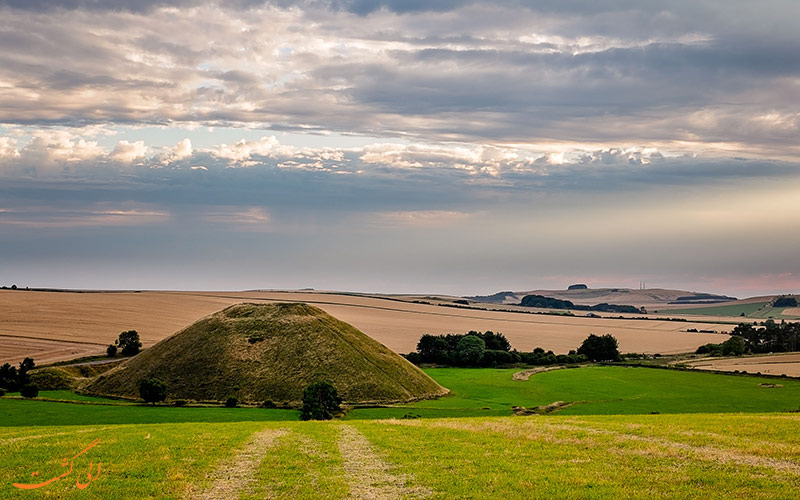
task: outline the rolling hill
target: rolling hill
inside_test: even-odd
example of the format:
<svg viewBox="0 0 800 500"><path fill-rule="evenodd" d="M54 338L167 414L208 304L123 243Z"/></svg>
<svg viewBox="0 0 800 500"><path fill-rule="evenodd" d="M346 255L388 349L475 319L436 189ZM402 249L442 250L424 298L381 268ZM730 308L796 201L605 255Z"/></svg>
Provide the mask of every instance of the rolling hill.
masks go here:
<svg viewBox="0 0 800 500"><path fill-rule="evenodd" d="M448 392L415 366L350 325L338 320L318 308L305 304L263 304L243 303L226 308L195 323L97 378L84 389L89 394L138 399L138 381L150 377L157 377L166 383L170 399L182 399L200 401L221 401L233 395L241 401L259 402L266 401L296 403L301 400L303 389L314 380L326 380L332 383L346 402L376 402L407 401L443 395Z"/></svg>
<svg viewBox="0 0 800 500"><path fill-rule="evenodd" d="M518 291L514 292L509 291L483 296L465 297L469 299L482 302L506 304L519 304L523 297L527 295L538 295L563 300L568 300L578 305L594 305L600 303L620 304L651 308L657 306L664 306L670 304L712 304L722 302L737 301L734 297L719 295L667 289L593 288L579 288L575 289Z"/></svg>

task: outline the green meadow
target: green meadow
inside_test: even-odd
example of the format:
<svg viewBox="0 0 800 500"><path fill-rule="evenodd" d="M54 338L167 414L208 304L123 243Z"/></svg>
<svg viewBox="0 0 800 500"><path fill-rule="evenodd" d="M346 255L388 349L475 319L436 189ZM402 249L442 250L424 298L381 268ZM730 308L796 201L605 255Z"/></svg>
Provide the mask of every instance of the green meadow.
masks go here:
<svg viewBox="0 0 800 500"><path fill-rule="evenodd" d="M290 499L391 498L474 499L547 498L794 498L800 482L800 414L787 412L800 407L800 381L623 366L593 366L537 373L525 381L513 381L514 369L426 369L428 374L452 391L451 396L395 407L353 409L343 418L328 422L298 422L298 411L280 409L148 406L72 394L66 391L43 391L39 400L0 397L0 498L275 498ZM71 460L75 471L32 492L24 492L12 484L38 484L63 474L62 459L73 457L99 437L97 445ZM575 403L549 415L513 416L511 406L533 408L559 401ZM103 463L99 475L91 468Z"/></svg>
<svg viewBox="0 0 800 500"><path fill-rule="evenodd" d="M797 317L790 314L784 315L784 311L790 308L782 307L771 307L768 301L763 302L722 305L715 305L700 307L662 310L661 313L667 313L675 315L696 315L719 316L743 316L747 318L758 319L766 319L770 318L781 319L793 319Z"/></svg>
<svg viewBox="0 0 800 500"><path fill-rule="evenodd" d="M535 408L559 401L573 404L558 411L566 415L676 413L742 413L791 411L800 408L800 380L781 379L623 366L589 366L551 371L532 375L528 381L515 381L512 377L517 369L431 368L425 370L432 378L452 391L450 396L408 404L375 408L356 408L346 414L344 420L383 419L409 417L437 418L499 416L512 415L512 406ZM294 410L247 408L148 406L121 401L78 395L65 391L42 391L39 400L0 397L0 420L3 426L58 425L82 425L146 423L213 422L297 420L299 413ZM763 387L777 382L782 387Z"/></svg>

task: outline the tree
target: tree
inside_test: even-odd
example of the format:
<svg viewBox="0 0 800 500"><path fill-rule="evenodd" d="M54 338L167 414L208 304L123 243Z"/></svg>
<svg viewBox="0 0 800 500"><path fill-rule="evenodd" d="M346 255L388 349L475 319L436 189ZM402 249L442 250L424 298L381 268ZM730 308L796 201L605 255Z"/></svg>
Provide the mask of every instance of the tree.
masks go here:
<svg viewBox="0 0 800 500"><path fill-rule="evenodd" d="M442 363L446 362L447 354L449 350L449 345L447 341L443 336L436 335L424 334L420 339L417 345L417 352L419 353L422 362L435 363Z"/></svg>
<svg viewBox="0 0 800 500"><path fill-rule="evenodd" d="M740 356L744 354L746 346L744 338L740 336L731 336L730 338L721 344L722 348L722 355L727 356Z"/></svg>
<svg viewBox="0 0 800 500"><path fill-rule="evenodd" d="M160 402L166 400L167 390L166 385L160 380L156 378L150 378L144 379L139 383L139 390L141 398L147 403L155 404L156 402Z"/></svg>
<svg viewBox="0 0 800 500"><path fill-rule="evenodd" d="M19 365L19 369L17 371L17 386L20 387L29 383L30 381L30 377L28 372L32 370L35 366L34 360L30 357L26 357Z"/></svg>
<svg viewBox="0 0 800 500"><path fill-rule="evenodd" d="M577 352L578 354L582 354L592 361L617 361L620 357L618 347L618 343L615 337L609 334L600 336L590 334L583 342Z"/></svg>
<svg viewBox="0 0 800 500"><path fill-rule="evenodd" d="M234 408L238 406L238 400L236 397L230 396L232 397L228 397L224 405L228 408Z"/></svg>
<svg viewBox="0 0 800 500"><path fill-rule="evenodd" d="M119 336L118 344L121 349L122 356L132 356L138 354L142 346L138 332L135 330L123 331Z"/></svg>
<svg viewBox="0 0 800 500"><path fill-rule="evenodd" d="M24 385L20 387L20 395L25 398L34 398L38 396L39 390L38 385L30 383Z"/></svg>
<svg viewBox="0 0 800 500"><path fill-rule="evenodd" d="M328 420L332 419L335 413L341 411L340 405L342 401L335 387L331 384L325 381L319 381L312 383L305 388L303 396L303 405L300 417L301 420Z"/></svg>
<svg viewBox="0 0 800 500"><path fill-rule="evenodd" d="M480 337L473 335L466 335L458 342L456 351L458 359L463 365L475 365L479 364L486 350L486 344Z"/></svg>
<svg viewBox="0 0 800 500"><path fill-rule="evenodd" d="M107 349L106 353L107 357L115 357L117 354L118 347L114 344L110 344Z"/></svg>
<svg viewBox="0 0 800 500"><path fill-rule="evenodd" d="M487 331L482 335L477 333L484 341L487 350L492 350L511 351L511 345L507 338L501 333L495 333L491 331ZM471 335L474 332L470 332Z"/></svg>
<svg viewBox="0 0 800 500"><path fill-rule="evenodd" d="M0 387L1 387L11 392L15 392L19 387L19 379L16 367L12 366L8 363L6 363L0 367Z"/></svg>

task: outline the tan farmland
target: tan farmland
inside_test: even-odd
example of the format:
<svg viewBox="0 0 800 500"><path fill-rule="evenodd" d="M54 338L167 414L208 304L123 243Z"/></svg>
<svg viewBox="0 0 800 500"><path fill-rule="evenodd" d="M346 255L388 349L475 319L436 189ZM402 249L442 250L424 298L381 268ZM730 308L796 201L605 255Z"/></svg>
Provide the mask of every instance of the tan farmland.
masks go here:
<svg viewBox="0 0 800 500"><path fill-rule="evenodd" d="M710 342L721 342L725 337L713 334L685 333L686 328L721 330L726 326L691 322L645 321L540 315L460 309L355 295L299 292L62 292L0 291L0 362L16 362L30 355L40 364L95 353L102 353L122 330L137 329L146 348L200 318L232 304L244 301L299 301L315 304L330 314L353 325L397 352L412 352L421 334L462 333L471 330L503 332L518 350L530 350L539 346L560 353L575 349L589 333L612 334L619 340L621 350L627 352L674 353L692 351L698 346Z"/></svg>
<svg viewBox="0 0 800 500"><path fill-rule="evenodd" d="M687 364L698 369L728 371L746 371L749 373L759 373L774 375L784 375L795 377L800 377L800 353L789 353L785 354L781 354L762 356L751 356L738 358L715 359L711 358L695 361Z"/></svg>

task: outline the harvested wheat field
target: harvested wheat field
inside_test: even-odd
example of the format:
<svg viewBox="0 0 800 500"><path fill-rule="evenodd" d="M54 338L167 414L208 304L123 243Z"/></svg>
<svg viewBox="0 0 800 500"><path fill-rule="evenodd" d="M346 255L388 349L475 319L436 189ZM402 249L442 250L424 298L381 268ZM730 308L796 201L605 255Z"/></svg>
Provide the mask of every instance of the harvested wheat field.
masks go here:
<svg viewBox="0 0 800 500"><path fill-rule="evenodd" d="M706 370L732 371L745 371L749 373L759 373L773 375L784 375L795 377L800 377L800 353L789 353L785 354L780 354L761 356L751 356L739 358L713 359L705 359L689 363L688 364L694 368Z"/></svg>
<svg viewBox="0 0 800 500"><path fill-rule="evenodd" d="M317 306L333 316L352 325L397 352L413 351L419 338L424 333L436 334L491 330L504 333L518 350L530 350L539 346L560 353L575 349L589 333L612 334L619 340L621 349L626 352L673 353L692 351L699 345L725 340L719 335L684 332L689 328L717 330L720 325L691 322L649 321L557 316L461 309L414 303L396 299L345 294L310 292L68 292L0 291L0 362L16 362L31 354L39 364L93 353L98 354L125 329L138 330L146 348L201 318L230 305L245 301L306 302Z"/></svg>

